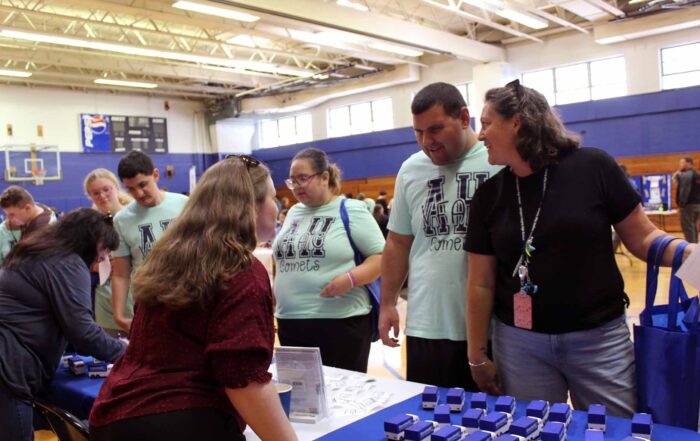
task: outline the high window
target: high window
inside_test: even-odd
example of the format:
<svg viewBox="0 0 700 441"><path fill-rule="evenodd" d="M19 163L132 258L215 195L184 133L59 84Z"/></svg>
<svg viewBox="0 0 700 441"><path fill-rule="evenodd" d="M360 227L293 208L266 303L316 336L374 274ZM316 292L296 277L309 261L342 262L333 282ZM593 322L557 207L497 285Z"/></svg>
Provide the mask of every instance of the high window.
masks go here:
<svg viewBox="0 0 700 441"><path fill-rule="evenodd" d="M559 105L578 102L603 99L627 95L625 62L623 56L604 59L524 73L522 77L523 84L537 90L545 96L550 105Z"/></svg>
<svg viewBox="0 0 700 441"><path fill-rule="evenodd" d="M260 147L265 148L308 142L312 140L312 126L311 115L307 113L293 116L270 120L264 120L260 122Z"/></svg>
<svg viewBox="0 0 700 441"><path fill-rule="evenodd" d="M700 42L687 44L671 47L661 48L661 82L662 89L670 89L687 87L700 85Z"/></svg>
<svg viewBox="0 0 700 441"><path fill-rule="evenodd" d="M331 108L328 112L328 137L336 137L385 130L393 128L393 119L392 102L391 98L383 98L376 100L344 106Z"/></svg>

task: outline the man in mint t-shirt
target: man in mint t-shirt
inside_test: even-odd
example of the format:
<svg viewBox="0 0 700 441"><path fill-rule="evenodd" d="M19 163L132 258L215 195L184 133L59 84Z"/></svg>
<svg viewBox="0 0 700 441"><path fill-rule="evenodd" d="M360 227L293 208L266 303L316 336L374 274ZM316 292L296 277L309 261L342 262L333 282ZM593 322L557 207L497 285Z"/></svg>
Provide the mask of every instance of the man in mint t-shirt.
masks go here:
<svg viewBox="0 0 700 441"><path fill-rule="evenodd" d="M417 140L422 151L414 154L403 163L396 180L393 207L388 226L389 232L382 261L381 306L379 328L384 345L398 346L399 315L395 306L400 289L408 274L408 312L406 328L407 360L407 380L446 387L460 387L474 391L479 390L471 377L468 365L465 316L466 300L467 254L464 248L471 200L478 186L502 168L488 164L486 150L470 126L470 115L462 95L452 84L434 83L422 89L415 97L412 104L413 124ZM393 327L393 338L389 333Z"/></svg>
<svg viewBox="0 0 700 441"><path fill-rule="evenodd" d="M187 201L187 197L179 194L161 191L158 187L159 172L148 155L138 151L131 151L121 159L118 165L118 174L127 191L135 200L118 212L114 219L114 225L120 237L120 244L118 249L112 252L113 259L112 286L112 297L115 322L125 331L129 331L131 320L126 311L127 298L130 287L131 275L143 262L157 239L161 237L170 222L179 215Z"/></svg>

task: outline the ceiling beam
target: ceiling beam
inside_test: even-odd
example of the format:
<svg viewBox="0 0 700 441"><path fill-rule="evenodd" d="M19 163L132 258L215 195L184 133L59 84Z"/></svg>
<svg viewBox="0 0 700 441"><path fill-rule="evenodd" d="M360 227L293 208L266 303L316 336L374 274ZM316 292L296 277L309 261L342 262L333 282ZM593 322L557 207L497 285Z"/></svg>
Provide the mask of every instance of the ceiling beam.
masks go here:
<svg viewBox="0 0 700 441"><path fill-rule="evenodd" d="M449 33L376 13L357 11L330 3L307 0L213 0L217 3L234 6L277 17L305 22L311 24L352 33L379 40L407 46L429 52L448 55L461 59L482 62L496 62L505 60L505 53L503 49L496 46L472 40Z"/></svg>
<svg viewBox="0 0 700 441"><path fill-rule="evenodd" d="M700 7L691 7L678 10L673 10L661 13L626 20L622 20L599 24L594 25L593 34L595 41L600 44L609 44L677 31L691 28L700 27Z"/></svg>

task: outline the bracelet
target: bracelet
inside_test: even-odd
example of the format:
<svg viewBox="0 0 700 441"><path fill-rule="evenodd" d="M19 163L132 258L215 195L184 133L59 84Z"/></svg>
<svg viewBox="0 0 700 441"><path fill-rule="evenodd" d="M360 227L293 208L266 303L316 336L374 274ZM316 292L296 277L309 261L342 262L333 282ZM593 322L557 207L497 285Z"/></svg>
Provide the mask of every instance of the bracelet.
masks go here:
<svg viewBox="0 0 700 441"><path fill-rule="evenodd" d="M351 284L351 288L354 288L356 285L356 280L354 276L351 271L348 271L346 274L350 280Z"/></svg>
<svg viewBox="0 0 700 441"><path fill-rule="evenodd" d="M468 365L471 367L479 367L483 366L487 364L489 360L484 361L479 363L474 363L470 361L468 361Z"/></svg>

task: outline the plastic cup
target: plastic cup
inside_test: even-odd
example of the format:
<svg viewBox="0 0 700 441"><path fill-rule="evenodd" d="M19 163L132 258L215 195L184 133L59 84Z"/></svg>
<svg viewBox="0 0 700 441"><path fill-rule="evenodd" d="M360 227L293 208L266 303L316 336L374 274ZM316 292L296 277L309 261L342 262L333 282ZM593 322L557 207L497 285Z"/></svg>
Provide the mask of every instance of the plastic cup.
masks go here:
<svg viewBox="0 0 700 441"><path fill-rule="evenodd" d="M290 412L291 398L292 386L288 384L278 383L275 385L285 414L289 417Z"/></svg>

